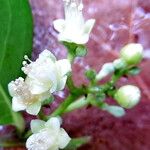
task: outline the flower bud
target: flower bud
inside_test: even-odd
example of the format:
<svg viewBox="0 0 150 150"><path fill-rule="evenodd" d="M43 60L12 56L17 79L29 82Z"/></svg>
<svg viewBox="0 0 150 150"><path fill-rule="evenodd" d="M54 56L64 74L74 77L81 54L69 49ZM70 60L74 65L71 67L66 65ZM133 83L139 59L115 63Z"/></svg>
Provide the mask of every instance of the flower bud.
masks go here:
<svg viewBox="0 0 150 150"><path fill-rule="evenodd" d="M120 69L125 68L127 64L126 63L124 60L120 59L117 59L113 61L113 66L114 64L115 69Z"/></svg>
<svg viewBox="0 0 150 150"><path fill-rule="evenodd" d="M120 54L121 54L121 58L129 65L136 65L141 62L141 61L143 57L143 53L142 55L143 49L143 48L141 44L139 44L131 43L127 45L122 48Z"/></svg>
<svg viewBox="0 0 150 150"><path fill-rule="evenodd" d="M96 80L100 80L104 78L110 74L114 72L115 69L113 63L107 63L103 65L102 68L99 72L96 77Z"/></svg>
<svg viewBox="0 0 150 150"><path fill-rule="evenodd" d="M139 101L141 96L141 93L138 87L131 85L127 85L122 87L116 92L115 97L115 98L119 105L125 108L131 108L135 106L137 104L138 104Z"/></svg>

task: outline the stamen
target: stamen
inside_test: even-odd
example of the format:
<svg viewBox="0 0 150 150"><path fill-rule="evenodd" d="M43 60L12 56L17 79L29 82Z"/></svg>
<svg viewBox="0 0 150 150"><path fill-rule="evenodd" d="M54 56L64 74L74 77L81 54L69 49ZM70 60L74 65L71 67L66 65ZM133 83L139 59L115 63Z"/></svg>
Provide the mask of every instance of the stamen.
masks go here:
<svg viewBox="0 0 150 150"><path fill-rule="evenodd" d="M83 10L83 3L80 3L79 7L78 5L78 10L81 11Z"/></svg>
<svg viewBox="0 0 150 150"><path fill-rule="evenodd" d="M26 54L24 57L24 59L29 61L31 63L32 62Z"/></svg>
<svg viewBox="0 0 150 150"><path fill-rule="evenodd" d="M77 7L77 4L74 2L72 2L70 6L73 8Z"/></svg>
<svg viewBox="0 0 150 150"><path fill-rule="evenodd" d="M22 63L24 67L25 66L27 65L27 61L23 61Z"/></svg>

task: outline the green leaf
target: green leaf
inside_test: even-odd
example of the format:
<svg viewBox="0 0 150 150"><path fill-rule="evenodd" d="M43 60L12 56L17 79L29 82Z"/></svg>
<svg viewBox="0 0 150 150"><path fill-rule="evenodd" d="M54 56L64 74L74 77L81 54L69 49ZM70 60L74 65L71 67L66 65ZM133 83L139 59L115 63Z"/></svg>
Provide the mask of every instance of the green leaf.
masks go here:
<svg viewBox="0 0 150 150"><path fill-rule="evenodd" d="M0 82L1 88L0 92L1 98L0 97L1 108L5 107L3 108L5 109L1 109L0 118L0 124L8 124L13 123L17 126L19 125L14 120L18 118L18 114L14 112L12 116L12 114L10 105L10 101L8 97L7 86L10 81L15 79L22 75L21 70L22 63L23 57L26 53L27 55L31 54L32 44L33 27L31 10L29 5L28 0L1 0L0 3ZM2 116L5 114L5 117Z"/></svg>
<svg viewBox="0 0 150 150"><path fill-rule="evenodd" d="M85 46L83 45L79 45L76 49L76 56L81 57L85 56L87 54L87 50Z"/></svg>
<svg viewBox="0 0 150 150"><path fill-rule="evenodd" d="M7 85L11 80L17 78L20 74L21 76L21 69L23 57L26 53L27 55L31 54L32 44L32 36L33 30L32 19L31 10L29 6L28 0L1 0L0 5L0 82L4 89L7 91Z"/></svg>
<svg viewBox="0 0 150 150"><path fill-rule="evenodd" d="M24 127L24 121L21 116L20 114L16 113L11 110L11 104L9 99L3 89L1 85L0 86L0 108L1 106L0 113L0 123L1 125L10 124L15 125L18 129L19 131L23 131Z"/></svg>
<svg viewBox="0 0 150 150"><path fill-rule="evenodd" d="M75 138L71 139L70 143L68 145L64 150L76 150L83 145L89 142L91 138L89 137L81 137L79 138Z"/></svg>

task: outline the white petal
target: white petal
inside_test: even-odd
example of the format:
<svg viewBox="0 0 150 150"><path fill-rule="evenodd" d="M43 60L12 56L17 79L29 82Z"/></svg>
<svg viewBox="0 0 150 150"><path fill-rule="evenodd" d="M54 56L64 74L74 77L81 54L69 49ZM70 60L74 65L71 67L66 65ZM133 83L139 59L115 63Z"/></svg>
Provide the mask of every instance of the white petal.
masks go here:
<svg viewBox="0 0 150 150"><path fill-rule="evenodd" d="M56 31L57 30L59 32L63 32L63 31L65 27L65 20L61 19L59 19L54 21L53 20L53 24Z"/></svg>
<svg viewBox="0 0 150 150"><path fill-rule="evenodd" d="M42 101L43 101L51 97L52 96L49 91L44 93L43 93L39 95L39 100Z"/></svg>
<svg viewBox="0 0 150 150"><path fill-rule="evenodd" d="M71 65L68 59L63 59L58 61L57 60L56 64L58 71L62 72L61 73L61 76L63 76L67 74L67 73L71 71Z"/></svg>
<svg viewBox="0 0 150 150"><path fill-rule="evenodd" d="M89 19L91 20L87 20L85 24L84 31L84 33L89 34L90 34L91 31L95 23L95 19Z"/></svg>
<svg viewBox="0 0 150 150"><path fill-rule="evenodd" d="M51 92L49 93L54 93L56 91L57 91L58 78L57 80L58 76L55 72L55 79L52 81L51 86L49 91Z"/></svg>
<svg viewBox="0 0 150 150"><path fill-rule="evenodd" d="M45 49L41 54L40 52L39 59L46 60L48 58L50 58L54 63L56 60L56 58L49 50Z"/></svg>
<svg viewBox="0 0 150 150"><path fill-rule="evenodd" d="M43 84L44 83L41 83L37 80L35 80L31 78L27 77L25 82L26 82L29 87L32 94L40 94L44 92L48 91L48 86Z"/></svg>
<svg viewBox="0 0 150 150"><path fill-rule="evenodd" d="M59 139L58 140L59 144L59 148L62 149L63 149L67 146L71 139L67 133L63 128L61 128L59 134Z"/></svg>
<svg viewBox="0 0 150 150"><path fill-rule="evenodd" d="M8 89L9 93L12 97L16 96L16 91L14 90L14 86L13 82L10 82L8 85Z"/></svg>
<svg viewBox="0 0 150 150"><path fill-rule="evenodd" d="M43 86L45 85L38 83L40 84L36 83L38 84L34 83L30 86L31 90L31 93L34 94L40 94L45 92L48 91L48 86Z"/></svg>
<svg viewBox="0 0 150 150"><path fill-rule="evenodd" d="M27 113L28 113L32 115L37 115L39 112L41 108L41 102L36 102L36 103L29 105L26 109Z"/></svg>
<svg viewBox="0 0 150 150"><path fill-rule="evenodd" d="M83 33L80 37L76 37L76 39L74 39L74 43L80 44L84 44L88 42L89 38L89 34L84 33L84 35Z"/></svg>
<svg viewBox="0 0 150 150"><path fill-rule="evenodd" d="M26 109L26 105L25 105L22 103L20 98L18 97L13 97L12 102L12 107L13 111L18 111L25 110Z"/></svg>
<svg viewBox="0 0 150 150"><path fill-rule="evenodd" d="M57 91L63 90L66 84L67 78L67 76L65 76L60 79L59 80L57 86Z"/></svg>
<svg viewBox="0 0 150 150"><path fill-rule="evenodd" d="M38 132L45 127L45 121L40 120L36 119L37 120L32 120L31 123L31 129L32 133L37 133Z"/></svg>
<svg viewBox="0 0 150 150"><path fill-rule="evenodd" d="M73 42L71 38L66 35L66 33L63 33L63 32L58 35L58 40L61 41L65 41L71 43Z"/></svg>
<svg viewBox="0 0 150 150"><path fill-rule="evenodd" d="M46 132L38 132L40 133L33 134L27 139L26 146L28 150L48 150L49 149L49 145L53 144L52 143L51 139L50 141L48 135L47 136Z"/></svg>
<svg viewBox="0 0 150 150"><path fill-rule="evenodd" d="M45 126L51 129L55 132L57 133L59 131L60 127L60 119L56 117L53 117L49 119L45 124Z"/></svg>

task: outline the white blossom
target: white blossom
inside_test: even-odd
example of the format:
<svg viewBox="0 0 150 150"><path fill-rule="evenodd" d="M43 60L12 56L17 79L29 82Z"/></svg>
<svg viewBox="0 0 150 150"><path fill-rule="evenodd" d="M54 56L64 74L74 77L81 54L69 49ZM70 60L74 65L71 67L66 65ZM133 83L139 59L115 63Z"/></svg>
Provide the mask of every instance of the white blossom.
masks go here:
<svg viewBox="0 0 150 150"><path fill-rule="evenodd" d="M52 118L51 118L46 122L45 122L41 120L32 120L31 123L31 129L33 133L27 140L26 145L27 149L30 150L54 150L63 149L67 146L71 139L67 133L64 129L60 127L61 123L61 122L60 118L54 117Z"/></svg>
<svg viewBox="0 0 150 150"><path fill-rule="evenodd" d="M35 115L37 115L41 108L42 102L51 96L51 93L58 91L63 89L66 83L67 77L67 73L72 70L71 69L71 65L69 61L65 59L57 61L55 57L50 51L46 50L44 50L39 56L39 58L34 62L33 62L27 58L29 57L25 56L25 58L30 62L28 65L27 60L23 62L24 67L22 67L22 69L27 76L25 80L21 77L9 83L8 86L9 92L12 97L12 107L14 111L18 111L25 110L30 114Z"/></svg>
<svg viewBox="0 0 150 150"><path fill-rule="evenodd" d="M63 19L59 19L54 21L54 28L59 32L58 39L60 41L64 41L72 43L80 44L84 44L88 42L89 38L89 35L94 25L95 21L94 19L87 20L86 23L83 17L82 11L83 7L83 5L82 0L63 0L64 2L65 16L65 20Z"/></svg>
<svg viewBox="0 0 150 150"><path fill-rule="evenodd" d="M50 97L50 93L34 94L32 94L26 82L22 77L20 77L14 81L11 81L8 85L9 92L12 97L13 97L12 100L12 108L14 111L18 111L25 110L30 114L35 115L37 115L41 108L41 105L42 101L49 97Z"/></svg>
<svg viewBox="0 0 150 150"><path fill-rule="evenodd" d="M55 57L50 51L46 50L44 50L39 56L39 58L34 62L30 62L30 64L25 64L25 65L22 69L27 76L27 83L29 86L32 94L41 94L47 92L53 93L53 92L62 90L65 86L67 78L67 73L71 71L71 65L69 61L70 60L65 59L59 60L57 61Z"/></svg>

